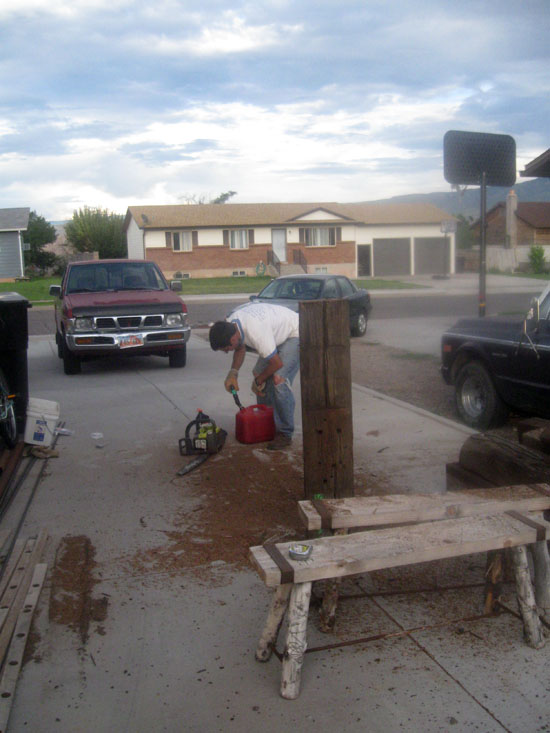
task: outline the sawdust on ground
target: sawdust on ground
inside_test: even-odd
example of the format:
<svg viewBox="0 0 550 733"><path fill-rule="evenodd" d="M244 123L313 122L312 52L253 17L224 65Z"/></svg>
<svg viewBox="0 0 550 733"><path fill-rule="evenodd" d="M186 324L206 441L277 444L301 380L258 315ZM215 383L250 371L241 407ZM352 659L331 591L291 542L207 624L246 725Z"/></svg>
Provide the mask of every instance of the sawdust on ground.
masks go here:
<svg viewBox="0 0 550 733"><path fill-rule="evenodd" d="M225 566L237 567L250 567L248 553L250 546L303 538L303 526L299 519L297 502L304 498L302 453L301 444L296 443L291 450L272 452L266 450L265 443L257 447L235 444L225 446L223 451L210 459L192 474L177 480L187 499L196 499L195 507L183 510L173 519L174 529L164 533L166 540L162 545L140 551L126 560L133 573L166 573L175 575L188 568L206 575ZM357 486L366 486L364 478L359 473L356 477Z"/></svg>
<svg viewBox="0 0 550 733"><path fill-rule="evenodd" d="M51 591L49 609L49 620L66 625L79 635L82 645L87 643L91 622L102 623L107 616L108 599L105 595L93 597L93 590L98 580L94 574L96 566L95 557L95 548L87 536L64 536L57 549L54 567L52 572ZM101 634L101 625L96 630Z"/></svg>

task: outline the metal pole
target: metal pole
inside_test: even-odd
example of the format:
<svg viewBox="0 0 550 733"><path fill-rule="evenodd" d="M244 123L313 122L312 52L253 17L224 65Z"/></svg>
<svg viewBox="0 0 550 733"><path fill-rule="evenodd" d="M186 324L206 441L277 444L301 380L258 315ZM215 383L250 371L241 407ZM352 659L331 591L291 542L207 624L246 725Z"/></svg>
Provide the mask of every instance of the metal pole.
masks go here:
<svg viewBox="0 0 550 733"><path fill-rule="evenodd" d="M479 309L478 313L479 317L484 317L486 309L486 172L484 171L481 175L480 206L480 250L479 273Z"/></svg>

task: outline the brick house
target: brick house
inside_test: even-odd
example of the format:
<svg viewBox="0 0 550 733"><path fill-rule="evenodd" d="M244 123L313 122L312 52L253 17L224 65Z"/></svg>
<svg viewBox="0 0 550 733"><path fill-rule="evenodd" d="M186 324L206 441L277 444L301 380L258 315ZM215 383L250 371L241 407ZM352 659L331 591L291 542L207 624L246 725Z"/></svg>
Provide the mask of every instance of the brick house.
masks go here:
<svg viewBox="0 0 550 733"><path fill-rule="evenodd" d="M132 206L128 208L124 224L129 256L156 261L168 278L252 275L264 270L273 275L288 271L327 272L355 277L454 273L454 235L441 236L441 223L453 217L431 204L406 204L270 203L266 204L222 204L147 206Z"/></svg>

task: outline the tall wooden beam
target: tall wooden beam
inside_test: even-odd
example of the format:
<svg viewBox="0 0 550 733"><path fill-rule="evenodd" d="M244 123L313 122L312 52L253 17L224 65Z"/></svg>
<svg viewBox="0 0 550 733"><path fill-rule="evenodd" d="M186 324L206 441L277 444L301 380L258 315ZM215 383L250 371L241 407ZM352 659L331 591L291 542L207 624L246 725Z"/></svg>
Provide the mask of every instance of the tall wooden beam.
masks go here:
<svg viewBox="0 0 550 733"><path fill-rule="evenodd" d="M354 496L353 443L350 348L349 339L349 304L344 300L303 301L300 305L300 360L305 499Z"/></svg>

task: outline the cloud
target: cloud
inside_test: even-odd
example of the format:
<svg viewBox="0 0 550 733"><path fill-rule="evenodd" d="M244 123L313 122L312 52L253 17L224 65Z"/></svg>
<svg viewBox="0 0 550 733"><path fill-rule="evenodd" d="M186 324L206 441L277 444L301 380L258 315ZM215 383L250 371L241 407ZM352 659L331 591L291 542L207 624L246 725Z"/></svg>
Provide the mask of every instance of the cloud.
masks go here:
<svg viewBox="0 0 550 733"><path fill-rule="evenodd" d="M0 0L3 41L0 52L0 193L4 206L30 206L46 217L64 218L77 205L104 205L123 212L130 203L175 203L184 192L198 195L232 189L238 191L235 201L327 199L346 201L448 189L442 174L442 139L447 129L465 129L513 134L522 165L546 149L550 93L546 0L519 3L501 0L497 8L477 0L463 0L460 5L432 0L405 1L309 0L274 0L258 3L236 0L230 6L219 0L159 0L153 4L137 0L20 0L16 3Z"/></svg>

